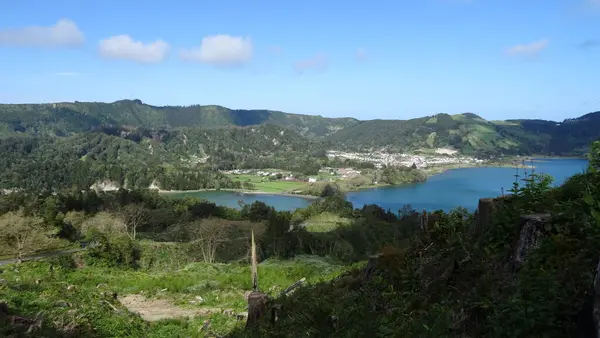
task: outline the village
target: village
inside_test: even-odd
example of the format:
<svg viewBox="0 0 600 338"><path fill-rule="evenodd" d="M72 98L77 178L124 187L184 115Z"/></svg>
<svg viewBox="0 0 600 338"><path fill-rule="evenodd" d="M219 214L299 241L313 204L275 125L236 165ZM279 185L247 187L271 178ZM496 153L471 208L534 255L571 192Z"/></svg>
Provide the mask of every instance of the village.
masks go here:
<svg viewBox="0 0 600 338"><path fill-rule="evenodd" d="M437 148L434 154L420 155L401 153L374 152L370 153L334 151L328 151L326 155L330 158L336 158L350 159L359 161L373 163L378 169L384 166L411 166L415 165L418 169L423 169L434 166L464 164L468 165L481 164L485 162L484 160L466 156L458 155L457 151L445 148Z"/></svg>
<svg viewBox="0 0 600 338"><path fill-rule="evenodd" d="M376 168L380 169L386 166L401 167L414 167L425 170L434 168L479 165L485 163L484 160L466 156L458 155L457 152L449 149L441 148L436 150L435 154L416 155L412 154L376 152L368 153L333 151L328 151L326 155L330 158L347 159L364 162L372 163ZM262 181L280 181L303 182L313 183L319 181L329 181L344 180L353 178L363 174L363 171L349 167L340 168L322 167L317 175L296 175L289 171L273 169L239 169L223 171L223 173L239 177L248 176L260 177Z"/></svg>

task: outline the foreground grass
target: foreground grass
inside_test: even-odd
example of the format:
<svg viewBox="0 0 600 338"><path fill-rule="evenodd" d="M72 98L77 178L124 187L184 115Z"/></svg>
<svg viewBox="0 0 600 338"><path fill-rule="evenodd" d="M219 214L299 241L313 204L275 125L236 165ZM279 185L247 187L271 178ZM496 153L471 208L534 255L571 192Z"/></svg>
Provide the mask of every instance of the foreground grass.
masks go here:
<svg viewBox="0 0 600 338"><path fill-rule="evenodd" d="M27 262L18 267L14 265L5 266L0 285L0 298L6 301L13 314L32 318L42 311L45 326L37 333L47 336L66 335L93 337L161 337L170 336L201 337L205 334L222 335L245 323L223 313L241 313L247 311L244 292L250 289L250 270L247 265L190 263L180 270L157 272L128 270L98 266L75 267L69 257L62 257L43 261ZM293 260L266 260L259 265L259 286L265 292L275 297L286 287L304 277L311 283L331 279L347 268L330 259L300 256ZM139 315L130 313L114 297L116 293L119 299L126 295L138 294L150 299L165 299L176 308L194 310L207 310L210 314L189 319L166 319L148 323L143 321ZM14 333L10 327L2 327L0 322L0 337ZM208 318L210 323L209 329L201 329Z"/></svg>

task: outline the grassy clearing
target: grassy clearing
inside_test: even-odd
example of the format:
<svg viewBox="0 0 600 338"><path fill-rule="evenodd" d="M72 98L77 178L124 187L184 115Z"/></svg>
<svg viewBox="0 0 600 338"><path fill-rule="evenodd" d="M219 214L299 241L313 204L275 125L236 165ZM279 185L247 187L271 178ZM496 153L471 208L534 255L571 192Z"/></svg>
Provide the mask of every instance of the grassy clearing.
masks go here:
<svg viewBox="0 0 600 338"><path fill-rule="evenodd" d="M171 336L200 337L209 332L200 330L205 320L210 319L211 324L208 330L212 335L222 335L245 323L237 320L235 314L247 312L244 292L251 288L249 265L192 263L179 270L155 272L127 270L96 266L74 267L71 256L41 261L24 263L19 267L12 265L4 267L3 280L0 284L0 298L6 301L13 314L33 318L42 310L45 320L41 333L51 337L69 332L77 336L101 336L158 337ZM285 261L269 259L259 265L259 284L266 293L275 296L286 287L303 277L311 284L332 278L348 268L333 260L308 256L300 256L293 260ZM186 312L201 313L199 317L188 319L175 318L159 320L147 324L139 315L131 313L119 302L129 295L137 295L146 299L160 301L166 313L179 313ZM0 336L10 335L9 329L0 326ZM113 293L118 294L118 301L112 298ZM85 257L81 254L74 257Z"/></svg>
<svg viewBox="0 0 600 338"><path fill-rule="evenodd" d="M349 225L351 222L351 220L346 218L341 217L333 213L327 212L322 213L311 217L305 222L305 228L310 232L327 232L332 231L337 228L341 226Z"/></svg>
<svg viewBox="0 0 600 338"><path fill-rule="evenodd" d="M252 183L257 191L266 192L279 193L290 192L296 190L303 189L308 184L307 182L285 181L269 181L268 178L263 177L255 175L241 174L239 175L230 175L231 179L235 181L246 182Z"/></svg>

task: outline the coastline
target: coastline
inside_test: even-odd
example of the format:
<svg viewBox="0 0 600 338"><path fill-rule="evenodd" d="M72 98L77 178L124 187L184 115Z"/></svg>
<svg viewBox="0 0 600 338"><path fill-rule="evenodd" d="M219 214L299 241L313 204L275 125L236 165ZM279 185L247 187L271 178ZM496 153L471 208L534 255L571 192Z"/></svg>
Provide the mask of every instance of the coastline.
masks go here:
<svg viewBox="0 0 600 338"><path fill-rule="evenodd" d="M322 197L310 195L297 194L282 192L270 192L249 190L239 189L231 189L227 188L216 190L218 189L211 189L184 190L166 190L160 189L158 190L159 194L184 194L188 193L209 192L223 191L230 192L234 192L246 195L269 195L289 197L295 197L307 199L312 200L320 199Z"/></svg>

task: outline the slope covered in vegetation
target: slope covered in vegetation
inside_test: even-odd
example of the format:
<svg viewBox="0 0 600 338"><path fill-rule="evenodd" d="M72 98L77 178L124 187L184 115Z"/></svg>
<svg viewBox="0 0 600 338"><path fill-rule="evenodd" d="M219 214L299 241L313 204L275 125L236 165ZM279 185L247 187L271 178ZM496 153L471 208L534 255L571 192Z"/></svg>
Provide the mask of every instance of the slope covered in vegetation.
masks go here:
<svg viewBox="0 0 600 338"><path fill-rule="evenodd" d="M356 123L356 119L348 118L325 118L318 116L291 114L267 110L234 110L219 106L211 105L203 106L197 105L184 107L178 106L170 106L158 107L145 104L138 100L122 100L111 103L93 102L68 102L45 104L6 104L0 105L0 132L21 132L51 135L67 135L72 133L89 131L101 125L122 125L155 129L159 128L196 127L211 128L229 126L244 126L264 124L274 124L284 126L306 136L323 136Z"/></svg>
<svg viewBox="0 0 600 338"><path fill-rule="evenodd" d="M402 152L432 149L439 147L452 147L466 154L489 155L513 154L584 155L590 143L600 137L600 112L593 113L560 122L537 120L488 121L475 114L469 113L453 115L443 114L408 120L373 120L361 121L351 118L325 118L320 116L302 115L266 110L234 110L219 106L170 106L158 107L145 104L138 100L124 100L111 103L87 102L40 104L0 104L0 137L23 135L65 136L113 127L133 129L139 128L146 129L146 134L160 135L160 131L185 128L189 134L195 129L197 134L213 128L275 125L287 129L296 146L300 147L310 139L318 139L322 144L321 148L359 150L387 149L396 152Z"/></svg>
<svg viewBox="0 0 600 338"><path fill-rule="evenodd" d="M594 305L600 295L593 288L600 249L600 142L592 147L589 173L576 175L559 188L550 188L548 176L529 174L513 189L513 196L485 202L495 207L475 215L459 209L449 213L437 212L422 218L407 207L396 212L373 206L357 209L336 194L294 212L278 212L261 203L245 206L239 211L192 198L170 200L148 191L121 191L109 193L32 194L16 193L0 196L0 223L1 255L28 255L51 237L59 241L87 241L89 249L74 255L34 262L3 266L0 276L0 334L7 335L29 332L31 336L148 337L178 334L186 336L329 337L354 337L368 335L387 337L585 337L594 329ZM244 296L252 287L248 263L249 235L252 229L259 244L258 286L270 299L259 327L245 328L246 309ZM307 285L286 296L281 296L282 289L305 276Z"/></svg>
<svg viewBox="0 0 600 338"><path fill-rule="evenodd" d="M267 314L260 326L251 330L240 330L232 336L291 337L302 331L302 336L319 337L356 337L367 333L380 337L595 337L598 320L596 313L600 295L595 288L600 252L600 175L598 171L600 143L596 142L593 148L590 172L574 176L559 188L551 189L548 176L533 174L527 175L522 183L514 187L512 197L493 200L494 210L481 228L482 219L463 210L456 210L448 214L440 213L438 218L411 238L407 246L388 245L365 267L352 270L329 282L319 283L299 290L291 296L272 300L270 304L278 304L279 313L276 321Z"/></svg>

